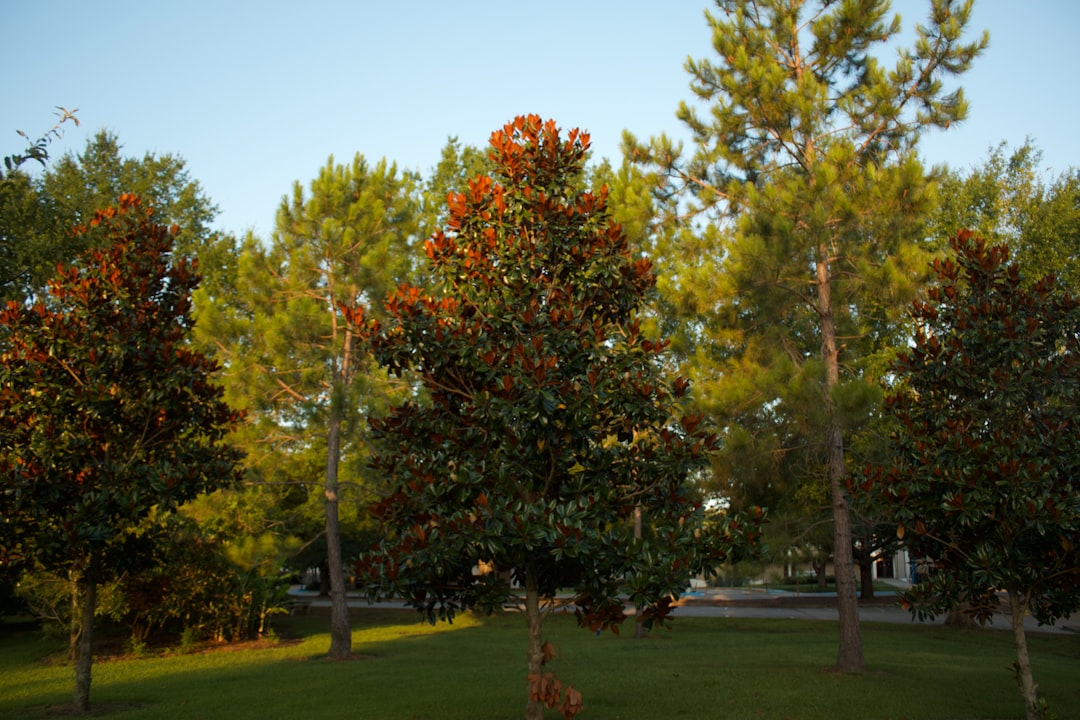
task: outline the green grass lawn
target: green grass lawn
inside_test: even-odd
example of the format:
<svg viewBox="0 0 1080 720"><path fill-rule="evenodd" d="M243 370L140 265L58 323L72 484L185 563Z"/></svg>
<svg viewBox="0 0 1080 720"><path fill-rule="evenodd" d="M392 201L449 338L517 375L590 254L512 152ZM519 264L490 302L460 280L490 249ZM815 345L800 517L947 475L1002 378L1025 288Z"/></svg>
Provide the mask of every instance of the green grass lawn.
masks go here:
<svg viewBox="0 0 1080 720"><path fill-rule="evenodd" d="M585 695L582 720L688 718L834 720L1023 718L1021 701L1011 674L1012 652L1009 634L1000 631L958 632L935 626L863 624L867 672L845 676L825 671L836 657L836 627L832 622L684 618L642 640L581 630L567 615L549 618L546 635L560 653L549 668ZM269 718L391 720L499 720L524 715L524 624L521 616L461 617L452 626L418 624L410 611L366 610L354 623L355 661L333 662L324 657L329 645L326 618L291 618L278 623L282 636L299 638L268 647L95 661L91 699L104 716L132 720L263 720ZM55 716L48 708L70 702L73 668L57 659L58 643L43 641L37 633L4 631L0 626L0 717L24 720ZM1030 638L1036 679L1051 707L1061 719L1080 718L1080 635L1038 635Z"/></svg>

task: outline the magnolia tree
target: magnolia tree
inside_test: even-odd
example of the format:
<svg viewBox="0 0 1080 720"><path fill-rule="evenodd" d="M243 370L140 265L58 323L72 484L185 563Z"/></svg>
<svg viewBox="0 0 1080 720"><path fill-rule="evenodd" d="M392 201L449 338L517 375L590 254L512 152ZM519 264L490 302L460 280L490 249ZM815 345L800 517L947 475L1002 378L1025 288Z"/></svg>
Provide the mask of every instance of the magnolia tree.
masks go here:
<svg viewBox="0 0 1080 720"><path fill-rule="evenodd" d="M450 193L446 232L437 232L425 243L435 290L403 286L385 302L390 318L384 323L365 320L360 308L350 311L379 363L396 373L413 372L425 389L426 400L405 403L373 423L380 449L373 462L389 482L374 511L384 525L385 541L361 558L358 571L373 593L398 594L434 621L468 608L489 611L510 600L523 606L527 630L527 718L541 718L546 705L571 718L582 706L582 695L543 667L554 655L541 630L545 612L560 605L555 592L565 589L583 627L618 630L627 600L639 606L648 626L667 617L692 574L719 566L757 538L758 522L735 516L706 517L692 483L714 442L697 417L678 417L679 400L688 393L687 381L665 377L661 361L666 342L644 336L635 317L653 291L654 279L648 259L632 257L621 228L609 218L605 190L581 190L588 135L573 129L563 136L553 121L520 116L490 137L494 175L473 178L464 193ZM634 517L643 516L641 537L635 537Z"/></svg>
<svg viewBox="0 0 1080 720"><path fill-rule="evenodd" d="M1025 288L1017 264L1009 264L1006 246L990 247L964 230L951 240L956 258L934 262L938 282L912 310L918 324L913 346L898 357L893 366L898 387L885 406L897 425L891 441L891 463L869 469L860 481L897 519L897 534L932 570L904 596L907 605L922 618L962 605L980 621L988 621L999 607L998 591L1005 591L1011 616L1017 657L1016 669L1029 719L1042 716L1031 671L1023 618L1030 613L1041 623L1050 623L1080 608L1080 336L1080 302L1062 291L1050 275Z"/></svg>
<svg viewBox="0 0 1080 720"><path fill-rule="evenodd" d="M37 567L73 578L78 586L81 618L74 699L75 712L88 711L92 656L92 631L97 585L136 566L146 553L140 522L238 478L241 455L223 441L238 417L221 399L221 390L211 381L217 365L185 344L191 328L191 292L199 280L193 261L172 254L175 229L155 224L137 197L124 195L118 206L99 213L81 233L104 233L106 240L75 264L60 268L49 286L50 300L30 306L11 301L0 316L0 575Z"/></svg>

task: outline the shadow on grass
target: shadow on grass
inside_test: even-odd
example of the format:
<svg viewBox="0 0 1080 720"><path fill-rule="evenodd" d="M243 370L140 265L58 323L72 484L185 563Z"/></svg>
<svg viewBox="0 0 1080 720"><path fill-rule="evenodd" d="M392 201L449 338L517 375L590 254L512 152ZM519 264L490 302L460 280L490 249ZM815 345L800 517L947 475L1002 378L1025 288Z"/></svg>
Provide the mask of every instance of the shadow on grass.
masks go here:
<svg viewBox="0 0 1080 720"><path fill-rule="evenodd" d="M657 630L644 642L607 633L598 636L577 627L572 617L553 616L546 622L546 635L559 653L550 669L583 692L589 720L716 717L757 718L924 720L1023 716L1018 694L1007 669L1013 658L1006 633L956 633L937 627L863 625L869 672L855 676L823 672L836 658L836 624L818 621L681 618L671 630ZM92 699L96 706L123 720L221 718L231 719L360 717L381 720L499 720L523 715L525 695L525 638L523 618L515 614L487 618L461 617L453 626L418 624L412 611L374 611L370 618L354 617L354 661L336 663L325 656L329 643L325 618L294 618L280 630L286 639L294 630L300 641L267 648L96 663ZM31 720L50 716L46 708L68 701L71 682L71 667L10 667L0 651L0 716ZM1080 717L1080 636L1034 638L1035 676L1060 717Z"/></svg>
<svg viewBox="0 0 1080 720"><path fill-rule="evenodd" d="M95 657L91 700L93 717L121 716L125 718L227 718L237 720L248 717L340 717L350 701L342 697L363 666L376 664L389 653L405 659L426 654L411 647L430 638L480 626L466 618L451 626L434 627L419 623L415 612L375 610L370 618L354 623L354 657L349 661L336 661L328 657L328 621L317 618L296 618L281 624L282 641L275 644L244 643L237 646L202 647L186 653L158 653L136 657ZM73 666L62 658L60 642L44 643L33 634L19 633L4 640L24 647L22 667L8 666L4 652L0 651L0 717L17 717L23 720L70 716L70 697L73 685ZM318 698L328 698L328 706Z"/></svg>

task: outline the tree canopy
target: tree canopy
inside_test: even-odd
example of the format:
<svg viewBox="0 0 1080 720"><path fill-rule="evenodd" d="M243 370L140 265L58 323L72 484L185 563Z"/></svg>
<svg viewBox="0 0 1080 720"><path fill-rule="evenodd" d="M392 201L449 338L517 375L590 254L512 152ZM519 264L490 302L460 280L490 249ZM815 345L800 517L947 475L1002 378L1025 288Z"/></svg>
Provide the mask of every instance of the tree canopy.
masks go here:
<svg viewBox="0 0 1080 720"><path fill-rule="evenodd" d="M33 141L21 130L16 132L29 143L24 151L4 157L4 171L0 171L0 303L8 299L24 297L42 273L49 254L39 242L26 241L38 229L46 227L49 222L49 215L31 178L21 171L21 166L31 159L45 166L49 158L48 148L53 141L62 137L64 124L69 121L79 125L76 112L58 106L58 122L45 134Z"/></svg>
<svg viewBox="0 0 1080 720"><path fill-rule="evenodd" d="M966 172L953 170L941 179L941 204L931 218L930 235L944 243L960 230L970 230L993 244L1006 243L1011 255L1021 266L1054 273L1069 288L1080 288L1080 170L1073 168L1052 176L1043 166L1042 152L1029 140L1011 150L1004 142L989 150L984 161Z"/></svg>
<svg viewBox="0 0 1080 720"><path fill-rule="evenodd" d="M329 575L332 606L331 655L348 657L351 645L341 538L341 514L353 530L363 519L361 509L367 500L362 487L369 479L365 417L385 406L402 383L393 383L369 361L339 307L359 302L376 303L413 273L418 219L415 178L384 159L372 164L358 153L349 164L336 163L332 156L306 189L299 181L281 203L273 236L267 244L250 235L244 242L238 263L236 287L222 299L200 294L201 342L216 343L227 368L225 378L231 398L250 412L242 440L251 448L250 479L254 482L299 486L312 493L307 504L317 507L323 518L319 532L325 541L313 543L326 551L319 565ZM314 523L293 523L294 530L314 541Z"/></svg>
<svg viewBox="0 0 1080 720"><path fill-rule="evenodd" d="M78 127L79 123L77 115L78 109L71 110L57 105L57 122L45 133L40 137L33 140L22 130L16 130L17 134L27 142L27 146L23 151L4 156L3 160L4 168L0 173L0 182L15 173L26 162L33 160L45 167L49 157L48 149L53 141L62 138L64 124L70 121Z"/></svg>
<svg viewBox="0 0 1080 720"><path fill-rule="evenodd" d="M9 261L0 271L0 299L32 300L45 294L45 287L60 263L70 263L82 253L93 250L94 234L72 233L75 227L88 225L98 210L117 204L122 194L134 194L155 211L157 222L180 227L174 239L176 251L203 261L204 287L214 288L234 268L236 256L232 238L215 231L211 226L218 209L206 196L198 182L192 179L182 157L149 153L140 158L122 156L122 145L116 136L103 130L91 137L80 154L67 153L50 164L40 176L33 178L15 173L16 193L0 182L0 227L3 257Z"/></svg>
<svg viewBox="0 0 1080 720"><path fill-rule="evenodd" d="M95 235L94 250L75 264L62 267L48 287L52 302L29 306L11 301L0 314L0 474L5 483L0 498L0 570L5 573L36 565L74 575L83 590L83 635L76 678L75 707L85 711L89 704L92 623L95 587L140 558L137 524L152 512L165 513L201 493L236 480L241 455L222 440L239 417L221 399L222 390L212 382L215 363L184 345L191 328L191 292L199 280L193 261L172 255L175 230L152 222L151 214L135 196L122 195L119 206L98 213L80 232Z"/></svg>
<svg viewBox="0 0 1080 720"><path fill-rule="evenodd" d="M1019 675L1029 718L1040 717L1024 636L1023 618L1029 614L1048 624L1080 608L1080 432L1076 426L1080 401L1080 303L1048 275L1025 287L1020 270L1003 245L991 246L964 230L950 241L956 256L934 262L938 283L911 309L917 325L913 346L900 354L893 365L896 385L885 406L895 425L888 464L872 467L862 484L892 512L898 534L929 570L905 597L918 616L933 615L963 603L979 620L988 621L999 607L998 591L1008 594L1017 649Z"/></svg>
<svg viewBox="0 0 1080 720"><path fill-rule="evenodd" d="M962 90L945 88L944 80L964 73L988 40L964 41L972 1L932 0L927 23L916 25L913 47L900 46L891 69L877 57L897 42L903 27L887 1L717 0L718 14L706 13L716 58L686 61L692 90L705 111L684 102L676 113L692 133L693 151L688 158L664 135L644 146L627 134L624 151L652 170L659 199L679 198L672 211L697 220L696 232L678 233L671 306L685 309L693 375L718 414L734 453L727 468L753 477L779 457L805 472L785 478L826 483L832 507L836 577L841 619L837 669L856 671L864 666L855 597L849 503L843 487L850 433L873 406L863 374L896 338L898 300L911 296L913 275L922 269L918 239L935 194L916 152L919 137L928 129L949 127L964 118L967 110Z"/></svg>
<svg viewBox="0 0 1080 720"><path fill-rule="evenodd" d="M581 697L543 670L541 598L552 603L559 588L572 588L581 623L593 629L615 627L623 620L623 587L653 621L664 619L692 573L716 567L757 534L754 522L726 516L707 522L692 482L714 442L699 417L679 417L678 406L688 387L685 380L665 377L658 361L667 343L641 334L636 316L655 284L648 259L631 257L625 237L606 209L606 190L578 190L589 136L574 129L563 135L554 122L522 115L490 136L495 174L473 177L465 191L450 195L448 226L425 243L436 288L430 293L404 285L387 300L388 321L371 321L359 307L351 315L368 337L376 360L392 372L415 372L431 400L408 402L372 422L378 444L374 464L391 483L375 508L385 535L378 548L360 559L361 578L376 592L396 592L433 619L470 607L491 611L521 590L528 624L529 718L541 718L544 705L560 704L566 716L576 713ZM635 539L632 518L639 508L648 531Z"/></svg>

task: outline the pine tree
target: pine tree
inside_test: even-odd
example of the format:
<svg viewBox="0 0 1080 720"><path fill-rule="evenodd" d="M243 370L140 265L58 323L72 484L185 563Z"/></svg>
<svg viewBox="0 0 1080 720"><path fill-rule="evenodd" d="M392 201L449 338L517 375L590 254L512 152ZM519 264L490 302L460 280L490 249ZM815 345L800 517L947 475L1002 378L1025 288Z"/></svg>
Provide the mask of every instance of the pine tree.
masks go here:
<svg viewBox="0 0 1080 720"><path fill-rule="evenodd" d="M934 194L916 152L919 135L928 128L947 128L964 118L968 108L961 91L947 91L942 79L963 73L988 40L961 41L973 3L932 0L929 21L916 26L914 49L902 48L892 70L885 67L872 52L894 43L901 29L900 16L890 17L888 0L807 1L803 0L718 0L719 14L707 13L717 60L687 60L692 90L707 112L703 114L684 102L677 113L693 134L694 153L686 160L665 136L643 146L627 135L626 154L653 167L661 197L680 196L680 212L695 215L703 227L677 256L687 258L681 283L671 289L673 306L687 309L703 389L727 416L721 422L750 437L792 426L797 413L814 418L814 448L804 464L820 466L831 496L841 627L837 669L857 672L864 664L856 605L849 504L845 491L845 432L860 403L859 378L883 346L893 341L896 316L913 274L922 268L914 242Z"/></svg>
<svg viewBox="0 0 1080 720"><path fill-rule="evenodd" d="M354 504L359 501L367 455L364 416L378 409L393 387L361 350L354 332L345 321L342 308L361 303L376 304L409 276L412 269L417 220L414 177L384 159L372 165L358 153L348 166L329 160L307 190L298 182L280 205L274 234L267 245L255 237L246 238L238 263L238 282L227 303L207 297L199 319L204 323L202 342L219 344L231 398L248 411L249 426L243 433L251 448L253 478L312 484L309 469L321 465L322 482L315 484L323 511L331 603L331 656L342 659L351 653L351 634L346 597L346 569L341 530L342 495L351 493ZM293 470L299 477L282 477Z"/></svg>

